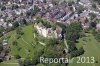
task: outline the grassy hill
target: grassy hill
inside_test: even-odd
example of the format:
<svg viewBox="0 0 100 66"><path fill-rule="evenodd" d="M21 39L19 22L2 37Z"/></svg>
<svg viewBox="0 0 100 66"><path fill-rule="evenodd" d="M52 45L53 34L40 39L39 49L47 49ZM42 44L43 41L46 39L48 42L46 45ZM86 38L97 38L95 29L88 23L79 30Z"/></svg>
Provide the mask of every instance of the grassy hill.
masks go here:
<svg viewBox="0 0 100 66"><path fill-rule="evenodd" d="M8 43L10 44L11 48L11 50L9 54L10 55L14 56L14 55L18 54L23 58L30 57L30 58L34 57L35 54L39 51L44 48L44 46L40 44L37 44L33 36L34 32L33 26L31 25L29 25L27 26L22 29L24 33L19 39L17 39L17 35L15 30L10 32L3 37L4 39L8 39ZM82 55L80 56L83 57L81 56L86 57L92 57L92 56L96 59L94 60L99 62L97 63L92 63L94 64L88 63L81 63L79 64L75 63L79 60L76 58L74 59L73 63L71 63L67 66L99 66L100 64L100 43L97 42L92 34L87 33L86 35L87 36L79 39L79 43L76 44L78 48L82 46L83 46L83 47L85 51L86 52ZM9 61L5 61L2 63L0 63L0 66L20 66L17 64L5 64L9 62L10 63L17 63L19 62ZM17 41L18 43L17 45L13 45L13 41ZM39 39L44 38L40 36L41 37L37 36ZM17 49L22 48L19 50Z"/></svg>
<svg viewBox="0 0 100 66"><path fill-rule="evenodd" d="M12 31L5 35L3 38L8 40L8 42L10 45L11 46L11 50L9 54L12 55L17 55L17 54L21 56L22 58L31 57L32 58L36 52L40 51L44 46L43 46L39 44L36 45L37 40L36 42L33 36L34 33L33 28L33 27L34 26L30 25L25 27L21 30L25 33L18 39L17 40L17 36L16 31ZM13 45L13 41L17 41L19 43L17 45Z"/></svg>
<svg viewBox="0 0 100 66"><path fill-rule="evenodd" d="M19 66L18 61L16 60L12 60L8 61L5 61L1 63L0 62L0 66Z"/></svg>
<svg viewBox="0 0 100 66"><path fill-rule="evenodd" d="M100 43L96 41L93 35L91 34L86 34L87 36L80 39L79 38L79 43L77 43L77 47L79 47L83 46L85 51L85 53L80 57L94 57L96 62L97 61L99 62L97 63L83 63L77 64L78 58L75 58L73 63L70 63L69 66L99 66L100 64ZM90 58L90 60L91 60L91 59ZM86 62L87 62L87 61L86 60Z"/></svg>
<svg viewBox="0 0 100 66"><path fill-rule="evenodd" d="M22 35L21 36L18 40L17 37L16 30L12 31L8 33L4 36L3 35L3 39L9 40L8 41L9 45L11 46L11 50L9 54L11 56L20 55L22 59L23 57L23 59L29 57L29 58L33 58L36 53L40 51L40 50L44 48L44 46L38 43L36 43L38 42L34 40L36 39L32 36L34 36L34 32L33 25L29 25L24 27L23 26L22 31L25 33ZM13 60L9 60L11 61L5 61L2 63L0 63L0 66L19 66L18 62L16 62L16 65L14 61L13 63ZM14 40L15 41L17 42L17 45L13 45ZM43 38L36 35L36 37L42 39L40 38L44 39ZM17 61L16 59L13 58L13 59Z"/></svg>

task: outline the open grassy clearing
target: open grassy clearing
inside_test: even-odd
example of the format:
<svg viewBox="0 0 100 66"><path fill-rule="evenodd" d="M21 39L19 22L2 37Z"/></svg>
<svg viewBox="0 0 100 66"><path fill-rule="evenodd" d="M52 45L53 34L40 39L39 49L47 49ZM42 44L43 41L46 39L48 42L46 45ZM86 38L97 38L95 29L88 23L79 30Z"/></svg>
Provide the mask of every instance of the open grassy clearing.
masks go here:
<svg viewBox="0 0 100 66"><path fill-rule="evenodd" d="M6 64L0 63L0 66L20 66L17 64Z"/></svg>
<svg viewBox="0 0 100 66"><path fill-rule="evenodd" d="M79 43L77 43L77 47L79 47L83 46L83 47L85 51L85 53L80 57L84 56L82 57L92 57L92 56L96 59L94 60L99 62L97 63L91 63L93 64L89 63L81 63L79 64L75 63L79 60L76 58L75 57L74 62L69 64L69 66L74 66L72 65L77 66L100 66L100 43L96 41L93 35L91 34L87 34L86 33L87 37L82 37L84 38L79 39Z"/></svg>
<svg viewBox="0 0 100 66"><path fill-rule="evenodd" d="M9 54L9 55L14 56L15 55L19 55L23 58L24 58L28 57L33 58L35 54L41 50L41 49L45 47L40 44L36 44L37 40L36 42L33 36L34 32L33 27L32 25L29 25L27 26L22 29L24 33L19 39L17 39L17 35L15 30L8 33L4 36L3 35L3 39L7 39L10 46L11 46L11 50ZM12 60L10 61L5 61L2 63L0 63L0 66L19 66L18 62L13 62L18 60L13 60L15 61ZM15 45L13 45L13 41L17 41L18 42L17 46ZM22 48L19 50L17 49ZM38 37L37 35L36 37Z"/></svg>
<svg viewBox="0 0 100 66"><path fill-rule="evenodd" d="M17 54L21 55L22 58L29 57L31 57L32 58L36 52L37 52L43 48L45 46L43 46L39 44L36 45L36 42L33 37L33 32L34 34L33 30L33 26L31 25L27 26L22 29L24 31L24 35L23 35L18 39L17 40L16 31L12 31L7 34L2 38L7 39L8 39L8 43L10 44L11 48L11 50L9 54L12 55L16 55ZM16 45L15 47L12 43L13 41L17 41L18 43L17 47ZM21 48L19 52L18 48ZM30 51L30 52L29 53L29 51Z"/></svg>
<svg viewBox="0 0 100 66"><path fill-rule="evenodd" d="M1 63L0 62L0 66L19 66L18 61L13 59L14 60L5 61Z"/></svg>

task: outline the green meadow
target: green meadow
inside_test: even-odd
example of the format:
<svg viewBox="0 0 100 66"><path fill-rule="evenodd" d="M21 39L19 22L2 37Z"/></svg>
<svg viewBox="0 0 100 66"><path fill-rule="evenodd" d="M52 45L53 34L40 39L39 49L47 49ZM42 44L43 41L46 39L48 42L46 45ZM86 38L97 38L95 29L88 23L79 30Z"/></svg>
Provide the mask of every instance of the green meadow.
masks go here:
<svg viewBox="0 0 100 66"><path fill-rule="evenodd" d="M75 58L73 62L74 63L70 63L69 66L100 66L100 43L96 41L93 35L91 34L86 34L86 37L82 37L84 38L79 39L79 43L76 44L78 48L82 46L83 46L83 47L85 51L85 53L79 57L86 57L84 58L89 57L89 61L91 62L91 60L92 62L91 57L94 57L95 62L93 63L86 63L88 62L87 59L85 63L77 63L78 59L79 58Z"/></svg>
<svg viewBox="0 0 100 66"><path fill-rule="evenodd" d="M44 46L40 44L37 44L37 42L34 37L33 38L35 31L34 33L33 25L29 25L24 27L23 26L22 31L25 33L18 39L17 40L17 35L15 30L8 33L4 36L3 35L3 39L7 39L10 46L11 46L11 50L9 54L9 55L13 56L15 55L19 55L22 57L20 58L25 58L30 57L30 58L34 57L34 55L42 49L44 48ZM85 51L85 53L79 57L93 57L95 58L95 62L93 63L77 63L78 59L79 58L74 58L73 62L71 64L70 62L68 66L99 66L100 64L100 43L96 41L93 35L89 33L88 34L87 32L86 37L81 38L77 41L80 41L76 44L77 48L78 48L82 46L83 46L83 47ZM14 60L6 61L5 61L2 63L0 63L0 66L19 66L18 62L15 58ZM13 41L17 41L18 43L17 45L13 45ZM40 38L40 39L44 37L38 36L36 34L36 37ZM42 66L41 64L37 66ZM20 51L19 49L20 47Z"/></svg>

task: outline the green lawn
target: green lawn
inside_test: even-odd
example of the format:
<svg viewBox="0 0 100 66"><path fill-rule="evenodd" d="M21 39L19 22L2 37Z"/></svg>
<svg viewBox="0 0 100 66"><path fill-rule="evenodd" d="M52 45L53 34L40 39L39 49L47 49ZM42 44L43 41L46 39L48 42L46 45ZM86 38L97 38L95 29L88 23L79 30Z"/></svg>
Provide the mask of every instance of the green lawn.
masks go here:
<svg viewBox="0 0 100 66"><path fill-rule="evenodd" d="M5 61L1 63L0 62L0 66L19 66L18 61L13 59L14 60Z"/></svg>
<svg viewBox="0 0 100 66"><path fill-rule="evenodd" d="M11 50L9 54L12 55L16 55L17 54L21 55L22 58L29 57L33 57L35 53L41 50L44 46L43 46L39 44L36 45L36 42L33 37L33 32L34 34L33 30L33 26L31 25L29 25L27 26L22 29L24 32L24 34L20 37L22 38L17 39L16 36L16 31L12 31L8 33L8 34L3 37L6 39L8 39L8 43L10 44L11 48ZM12 42L16 40L18 43L18 45L16 46L12 45ZM18 52L18 48L21 48L20 52L19 50ZM29 51L30 51L30 52L29 53Z"/></svg>
<svg viewBox="0 0 100 66"><path fill-rule="evenodd" d="M4 36L3 35L3 39L7 39L10 46L11 46L11 50L9 54L9 55L13 56L18 54L23 58L30 57L30 58L34 57L35 54L43 48L45 47L39 44L36 44L37 41L35 41L33 36L34 32L33 27L32 25L28 25L28 26L23 27L23 29L22 29L24 33L21 37L22 38L17 39L17 36L15 35L17 35L15 30L8 33ZM0 63L0 66L19 66L18 62L13 62L16 60L12 61L5 61L2 63ZM16 46L11 43L16 40L18 43L18 45ZM41 38L43 37L40 37L36 35L36 37ZM18 48L21 48L19 52Z"/></svg>
<svg viewBox="0 0 100 66"><path fill-rule="evenodd" d="M20 66L17 64L6 64L0 63L0 66Z"/></svg>
<svg viewBox="0 0 100 66"><path fill-rule="evenodd" d="M76 63L78 59L76 58L75 57L74 62L69 64L69 66L74 66L72 65L77 66L100 66L100 43L98 43L95 39L92 34L87 34L86 33L87 37L82 37L84 38L79 39L79 43L77 43L77 47L79 48L79 47L83 46L83 47L85 51L85 53L80 57L84 56L82 57L92 57L92 56L96 59L94 60L99 62L97 63L92 63L94 64L88 63L82 63L78 64Z"/></svg>

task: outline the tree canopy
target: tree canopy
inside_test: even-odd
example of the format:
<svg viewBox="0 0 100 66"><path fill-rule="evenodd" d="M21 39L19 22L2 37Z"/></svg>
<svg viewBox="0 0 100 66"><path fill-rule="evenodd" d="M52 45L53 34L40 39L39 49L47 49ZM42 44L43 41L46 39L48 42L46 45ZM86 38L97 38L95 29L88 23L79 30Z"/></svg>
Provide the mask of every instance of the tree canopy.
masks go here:
<svg viewBox="0 0 100 66"><path fill-rule="evenodd" d="M82 29L81 24L82 23L75 23L77 22L73 23L67 26L65 36L66 34L66 38L67 40L76 41L76 38L77 40L80 36L80 33Z"/></svg>

